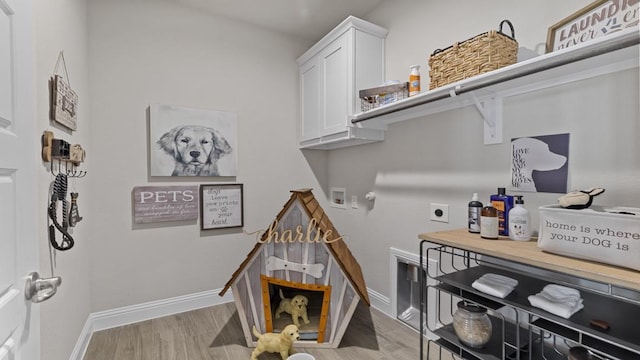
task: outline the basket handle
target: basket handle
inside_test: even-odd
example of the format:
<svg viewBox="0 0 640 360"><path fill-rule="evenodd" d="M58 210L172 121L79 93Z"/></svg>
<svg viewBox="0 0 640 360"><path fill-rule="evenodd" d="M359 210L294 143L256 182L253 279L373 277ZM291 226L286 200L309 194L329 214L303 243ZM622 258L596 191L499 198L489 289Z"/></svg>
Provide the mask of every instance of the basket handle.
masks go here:
<svg viewBox="0 0 640 360"><path fill-rule="evenodd" d="M506 23L509 27L511 31L511 35L510 37L514 39L515 41L515 32L513 24L508 20L504 19L506 20L501 21L498 28L498 32L507 36L509 36L508 35L503 32L502 29L504 24Z"/></svg>
<svg viewBox="0 0 640 360"><path fill-rule="evenodd" d="M498 28L498 33L502 34L515 40L515 31L513 25L510 21L505 19L505 20L501 21ZM506 34L502 31L502 28L505 23L508 25L511 31L511 36L510 36ZM443 49L438 49L434 50L431 56L433 56L450 48L454 46L455 45L453 45ZM470 40L472 39L467 39Z"/></svg>

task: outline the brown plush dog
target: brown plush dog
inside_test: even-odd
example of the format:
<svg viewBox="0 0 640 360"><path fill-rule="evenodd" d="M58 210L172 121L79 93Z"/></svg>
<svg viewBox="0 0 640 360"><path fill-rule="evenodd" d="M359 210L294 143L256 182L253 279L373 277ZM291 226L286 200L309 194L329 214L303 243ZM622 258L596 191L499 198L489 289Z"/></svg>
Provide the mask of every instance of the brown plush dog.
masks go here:
<svg viewBox="0 0 640 360"><path fill-rule="evenodd" d="M252 330L254 335L258 340L256 348L251 355L251 360L256 360L259 355L264 352L279 353L283 360L286 360L291 354L295 353L293 346L293 342L299 340L299 331L296 325L290 324L285 327L282 332L278 334L274 333L270 333L260 334L254 325Z"/></svg>
<svg viewBox="0 0 640 360"><path fill-rule="evenodd" d="M281 301L275 313L275 318L279 320L281 312L285 312L291 315L293 323L298 327L300 327L300 324L298 318L301 317L305 325L310 323L307 312L308 298L303 295L296 295L290 299L283 296L282 289L279 293Z"/></svg>

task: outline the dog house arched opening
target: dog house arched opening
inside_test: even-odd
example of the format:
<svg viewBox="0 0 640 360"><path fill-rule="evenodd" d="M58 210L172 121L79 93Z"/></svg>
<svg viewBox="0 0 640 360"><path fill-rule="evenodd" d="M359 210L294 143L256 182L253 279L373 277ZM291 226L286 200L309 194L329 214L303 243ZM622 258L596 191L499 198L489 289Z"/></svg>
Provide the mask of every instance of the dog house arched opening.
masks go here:
<svg viewBox="0 0 640 360"><path fill-rule="evenodd" d="M298 283L261 275L261 281L266 330L270 332L279 333L288 325L293 323L298 326L301 340L315 340L319 343L324 343L325 332L331 295L331 286Z"/></svg>

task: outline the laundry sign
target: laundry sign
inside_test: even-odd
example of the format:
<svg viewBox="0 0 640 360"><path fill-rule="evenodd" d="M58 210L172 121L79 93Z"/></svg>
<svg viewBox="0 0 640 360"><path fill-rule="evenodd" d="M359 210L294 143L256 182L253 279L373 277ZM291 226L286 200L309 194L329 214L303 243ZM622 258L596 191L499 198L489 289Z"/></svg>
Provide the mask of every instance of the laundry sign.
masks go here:
<svg viewBox="0 0 640 360"><path fill-rule="evenodd" d="M134 223L141 224L174 221L197 220L198 216L198 211L199 197L198 186L143 186L141 187L134 187L132 194L133 200L133 211Z"/></svg>
<svg viewBox="0 0 640 360"><path fill-rule="evenodd" d="M547 52L551 52L578 45L585 42L630 28L637 27L640 17L640 0L596 0L593 3L555 24L548 29L547 48Z"/></svg>

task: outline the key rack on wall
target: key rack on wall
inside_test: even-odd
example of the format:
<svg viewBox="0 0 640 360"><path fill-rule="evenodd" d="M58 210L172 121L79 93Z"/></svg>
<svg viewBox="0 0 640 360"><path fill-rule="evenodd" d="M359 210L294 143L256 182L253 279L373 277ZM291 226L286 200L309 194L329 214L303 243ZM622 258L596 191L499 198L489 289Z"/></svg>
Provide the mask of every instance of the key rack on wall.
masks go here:
<svg viewBox="0 0 640 360"><path fill-rule="evenodd" d="M86 154L81 145L77 144L71 145L65 140L54 138L53 132L49 131L45 131L42 136L42 160L46 162L50 163L50 170L52 175L56 175L61 173L74 178L82 178L88 173L79 169L79 165L85 160Z"/></svg>
<svg viewBox="0 0 640 360"><path fill-rule="evenodd" d="M73 237L71 228L75 227L77 223L83 219L79 214L77 201L78 193L73 190L75 183L71 183L70 204L67 199L69 178L83 178L88 173L78 168L85 159L86 153L80 144L71 145L67 141L55 138L52 131L44 131L42 138L42 160L49 163L51 175L55 178L52 182L50 190L51 200L47 208L48 218L47 222L49 231L49 243L55 250L64 251L71 249L74 245L75 241ZM56 239L56 231L61 233L61 239ZM62 204L61 209L58 203Z"/></svg>

